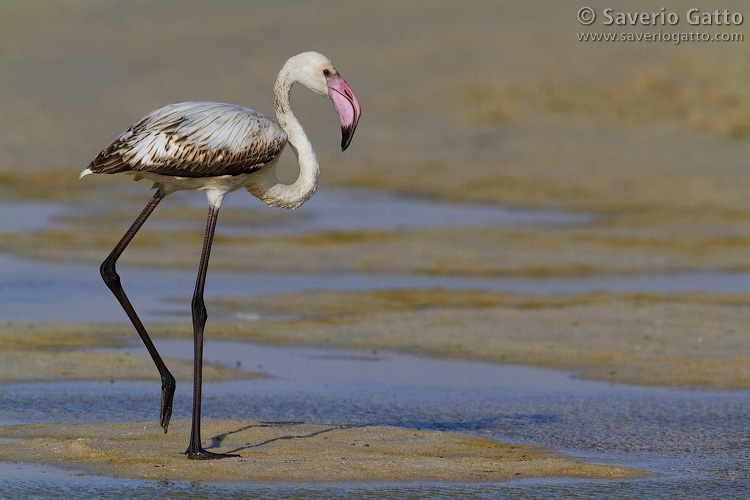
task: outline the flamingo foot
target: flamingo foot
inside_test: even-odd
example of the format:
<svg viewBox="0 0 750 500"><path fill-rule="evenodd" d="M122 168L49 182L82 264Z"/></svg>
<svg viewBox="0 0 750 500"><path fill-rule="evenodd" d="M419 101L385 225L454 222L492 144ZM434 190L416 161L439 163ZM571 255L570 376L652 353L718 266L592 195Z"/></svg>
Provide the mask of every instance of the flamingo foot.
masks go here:
<svg viewBox="0 0 750 500"><path fill-rule="evenodd" d="M166 377L162 377L161 407L160 418L160 425L163 429L166 435L168 428L172 412L172 407L176 384L174 377L168 373Z"/></svg>
<svg viewBox="0 0 750 500"><path fill-rule="evenodd" d="M237 457L241 456L237 454L231 454L215 453L207 451L199 447L195 450L191 445L185 452L189 459L204 460L210 460L228 458Z"/></svg>

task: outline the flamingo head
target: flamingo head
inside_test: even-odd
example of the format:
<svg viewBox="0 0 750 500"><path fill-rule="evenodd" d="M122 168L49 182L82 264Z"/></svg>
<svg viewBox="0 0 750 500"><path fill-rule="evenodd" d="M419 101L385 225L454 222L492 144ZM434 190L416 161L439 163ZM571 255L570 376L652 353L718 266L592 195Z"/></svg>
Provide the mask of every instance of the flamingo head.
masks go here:
<svg viewBox="0 0 750 500"><path fill-rule="evenodd" d="M358 101L351 89L328 58L316 52L306 52L291 59L300 58L298 81L316 93L330 98L340 118L342 133L341 147L343 151L349 146L361 115L361 109Z"/></svg>

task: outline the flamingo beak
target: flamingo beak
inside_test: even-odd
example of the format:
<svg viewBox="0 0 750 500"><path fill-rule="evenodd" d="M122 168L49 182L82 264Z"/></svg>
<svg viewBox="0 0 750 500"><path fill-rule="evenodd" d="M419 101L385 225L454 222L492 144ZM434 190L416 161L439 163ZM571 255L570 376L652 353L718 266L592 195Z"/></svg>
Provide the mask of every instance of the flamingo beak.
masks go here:
<svg viewBox="0 0 750 500"><path fill-rule="evenodd" d="M333 103L336 110L340 116L342 133L341 147L343 152L349 146L360 117L361 111L360 106L357 99L350 88L345 81L340 75L336 74L327 79L328 94Z"/></svg>

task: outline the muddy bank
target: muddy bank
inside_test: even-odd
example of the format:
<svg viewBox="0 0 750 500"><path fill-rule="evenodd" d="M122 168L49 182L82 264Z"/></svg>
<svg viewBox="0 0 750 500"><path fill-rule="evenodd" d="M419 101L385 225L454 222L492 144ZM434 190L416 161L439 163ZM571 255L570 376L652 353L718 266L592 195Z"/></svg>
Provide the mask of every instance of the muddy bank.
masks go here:
<svg viewBox="0 0 750 500"><path fill-rule="evenodd" d="M170 435L161 435L158 423L102 424L35 424L0 428L0 435L15 440L3 444L0 455L3 460L42 462L108 476L158 480L211 482L265 481L321 482L342 481L448 481L452 482L495 481L536 477L565 477L622 479L649 476L645 471L624 467L585 464L580 460L528 446L502 444L493 440L443 432L430 432L392 427L345 427L298 424L204 420L203 427L212 451L235 453L241 457L205 462L187 460L183 454L184 436L189 430L189 421L175 421L170 427Z"/></svg>

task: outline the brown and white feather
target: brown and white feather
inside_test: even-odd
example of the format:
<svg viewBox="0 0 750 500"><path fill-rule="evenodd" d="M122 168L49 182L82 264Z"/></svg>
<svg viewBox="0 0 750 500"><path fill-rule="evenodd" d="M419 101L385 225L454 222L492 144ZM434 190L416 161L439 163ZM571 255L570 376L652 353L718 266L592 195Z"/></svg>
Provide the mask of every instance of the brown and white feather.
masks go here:
<svg viewBox="0 0 750 500"><path fill-rule="evenodd" d="M184 102L165 106L150 113L130 127L98 155L87 168L93 173L149 172L161 175L183 177L207 177L244 174L256 171L277 158L287 143L287 134L277 123L252 109L229 104L206 102Z"/></svg>

